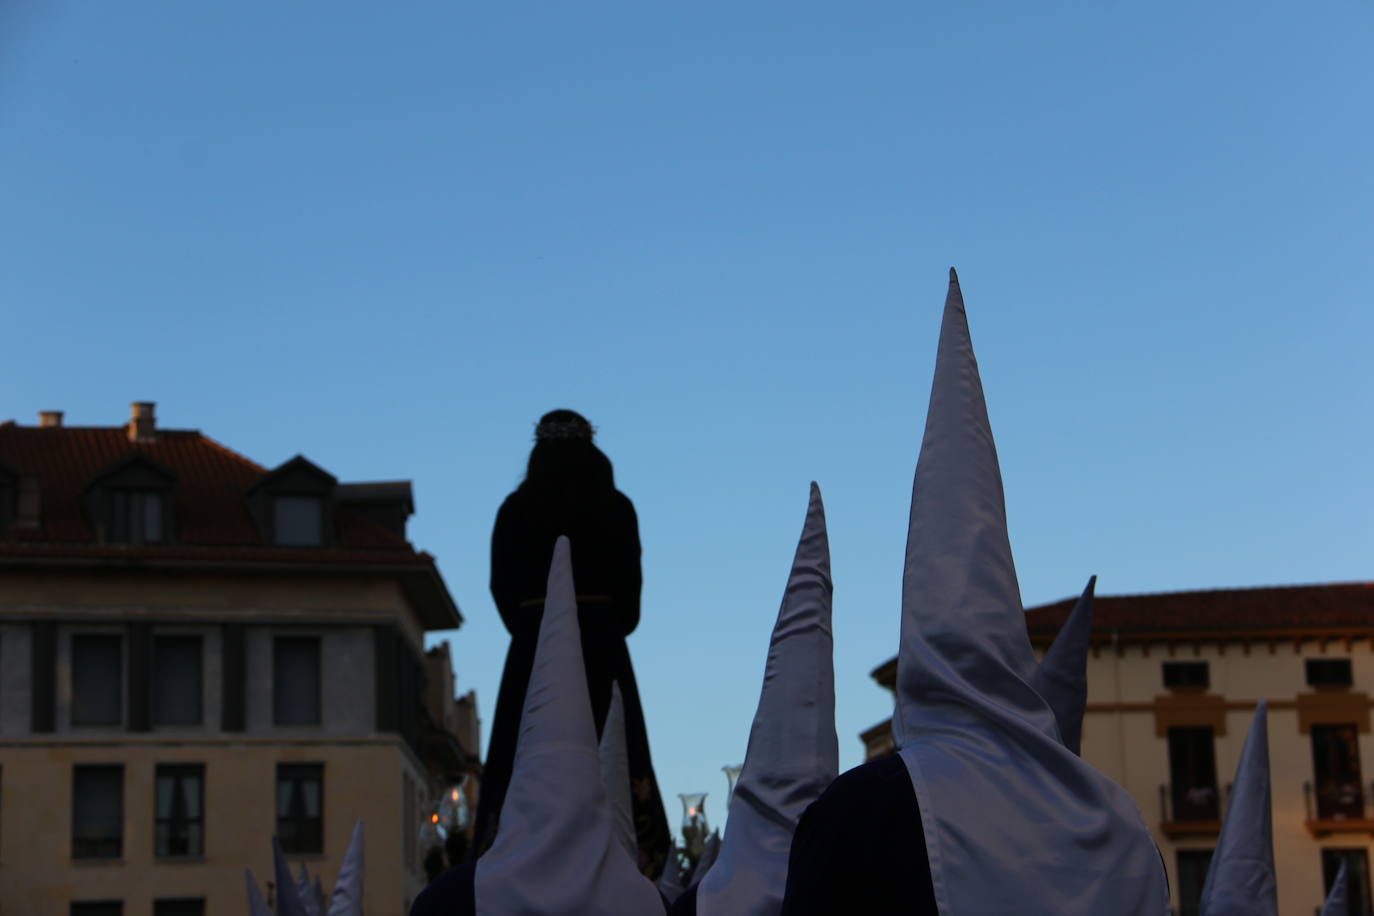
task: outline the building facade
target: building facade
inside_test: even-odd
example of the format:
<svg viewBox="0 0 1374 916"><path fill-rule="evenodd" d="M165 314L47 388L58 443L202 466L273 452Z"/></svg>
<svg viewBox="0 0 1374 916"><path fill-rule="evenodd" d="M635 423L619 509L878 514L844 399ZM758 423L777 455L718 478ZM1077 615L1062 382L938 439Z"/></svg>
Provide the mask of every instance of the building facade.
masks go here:
<svg viewBox="0 0 1374 916"><path fill-rule="evenodd" d="M1225 812L1230 785L1257 701L1267 699L1275 855L1280 913L1317 913L1343 860L1350 866L1353 915L1371 916L1369 859L1374 840L1374 789L1361 764L1374 758L1370 729L1371 692L1374 688L1374 583L1305 586L1204 591L1096 598L1088 677L1089 690L1081 756L1131 792L1151 829L1167 865L1175 913L1197 914L1197 902ZM1068 599L1027 611L1031 643L1042 657L1075 603ZM890 719L861 734L869 759L893 752ZM871 673L880 684L895 692L896 660L892 658Z"/></svg>
<svg viewBox="0 0 1374 916"><path fill-rule="evenodd" d="M244 867L272 894L271 836L279 837L293 868L303 863L330 889L355 822L364 821L367 841L364 906L370 914L403 914L424 883L418 828L445 786L476 770L476 739L455 710L450 670L448 703L427 694L424 632L459 627L462 618L431 557L407 543L404 524L414 510L409 482L343 484L301 456L269 471L195 431L157 429L153 404L140 402L124 427L66 427L59 413L43 413L38 426L0 423L0 911L9 916L237 916L245 910Z"/></svg>

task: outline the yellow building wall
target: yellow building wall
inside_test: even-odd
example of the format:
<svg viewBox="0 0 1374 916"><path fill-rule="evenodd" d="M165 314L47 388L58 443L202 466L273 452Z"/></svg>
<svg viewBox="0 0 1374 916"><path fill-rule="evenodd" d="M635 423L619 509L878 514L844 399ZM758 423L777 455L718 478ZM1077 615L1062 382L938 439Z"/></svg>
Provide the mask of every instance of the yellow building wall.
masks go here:
<svg viewBox="0 0 1374 916"><path fill-rule="evenodd" d="M355 821L363 820L366 846L365 909L369 916L402 915L425 882L419 861L403 862L402 775L423 780L417 761L398 739L386 737L327 743L270 739L183 741L60 742L0 745L0 912L4 916L66 916L72 900L120 899L125 916L152 916L155 897L205 897L207 916L242 916L246 911L244 867L252 869L260 888L274 880L270 839L275 832L276 765L285 761L324 764L324 853L288 857L294 873L304 861L312 876L319 875L327 894L332 888ZM78 763L121 763L125 766L123 858L116 861L73 861L71 856L72 766ZM193 861L162 862L154 858L154 768L158 763L200 763L205 765L204 857Z"/></svg>
<svg viewBox="0 0 1374 916"><path fill-rule="evenodd" d="M1368 641L1356 641L1348 650L1343 640L1331 640L1323 650L1318 640L1273 642L1254 640L1246 653L1242 643L1182 643L1170 654L1165 645L1151 645L1148 656L1140 644L1101 649L1088 659L1089 705L1083 728L1082 757L1130 791L1152 831L1168 867L1174 906L1178 907L1177 849L1214 849L1217 836L1171 839L1161 831L1160 787L1170 782L1167 739L1156 733L1154 699L1171 694L1162 684L1163 661L1206 661L1209 665L1209 694L1221 695L1228 704L1224 733L1216 735L1215 750L1218 786L1224 788L1233 782L1236 765L1259 698L1270 701L1268 721L1275 859L1280 913L1305 916L1321 906L1324 898L1321 849L1372 849L1374 837L1354 831L1315 838L1308 832L1304 784L1314 779L1311 738L1300 732L1295 699L1314 690L1306 682L1306 658L1349 658L1352 662L1353 692L1374 693L1374 654ZM1370 781L1374 774L1374 735L1361 733L1359 743L1367 810L1373 806Z"/></svg>

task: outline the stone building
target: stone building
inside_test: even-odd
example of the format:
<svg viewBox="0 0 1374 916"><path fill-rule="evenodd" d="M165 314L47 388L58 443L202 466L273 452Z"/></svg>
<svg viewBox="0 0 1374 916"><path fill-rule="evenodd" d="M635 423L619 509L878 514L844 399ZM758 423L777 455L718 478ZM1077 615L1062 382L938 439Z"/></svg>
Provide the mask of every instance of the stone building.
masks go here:
<svg viewBox="0 0 1374 916"><path fill-rule="evenodd" d="M475 709L454 699L451 668L447 673L448 702L425 687L439 668L424 651L424 632L457 628L463 620L431 556L410 546L404 529L414 507L409 482L346 484L299 455L270 471L194 430L158 429L152 403L139 402L123 427L64 427L60 412L44 412L37 427L0 423L0 910L7 916L236 916L244 911L244 867L265 883L272 878L270 837L279 836L293 867L303 862L330 888L355 821L366 827L366 910L374 914L403 913L425 882L417 833L441 790L476 769Z"/></svg>
<svg viewBox="0 0 1374 916"><path fill-rule="evenodd" d="M1361 761L1374 759L1370 733L1371 692L1374 688L1374 582L1182 592L1097 598L1088 673L1089 691L1083 731L1082 756L1127 789L1140 807L1166 860L1176 914L1196 914L1198 898L1225 811L1231 781L1257 700L1268 699L1274 841L1280 913L1300 914L1318 911L1342 860L1353 873L1351 914L1370 916L1369 852L1374 843L1374 785L1364 779ZM1043 655L1071 610L1073 598L1028 610L1028 631L1037 653ZM893 752L889 719L861 733L869 759ZM895 691L896 658L871 672L878 684Z"/></svg>

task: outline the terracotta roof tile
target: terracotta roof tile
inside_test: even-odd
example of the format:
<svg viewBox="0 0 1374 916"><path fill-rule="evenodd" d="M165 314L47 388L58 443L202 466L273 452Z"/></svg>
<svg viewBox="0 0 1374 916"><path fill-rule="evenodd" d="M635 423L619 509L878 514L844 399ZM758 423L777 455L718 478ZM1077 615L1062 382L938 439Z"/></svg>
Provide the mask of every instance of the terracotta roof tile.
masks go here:
<svg viewBox="0 0 1374 916"><path fill-rule="evenodd" d="M1118 633L1123 635L1167 631L1235 631L1342 627L1374 627L1374 582L1343 583L1206 590L1115 596L1099 596L1094 600L1094 634ZM1027 625L1032 638L1053 636L1063 624L1077 599L1069 598L1028 610Z"/></svg>
<svg viewBox="0 0 1374 916"><path fill-rule="evenodd" d="M130 443L125 427L28 427L10 421L0 424L0 464L22 475L38 478L41 503L41 526L33 530L11 526L9 540L27 545L93 545L96 537L82 505L82 493L92 480L115 463L140 454L176 473L174 496L177 545L144 549L166 552L190 546L228 548L266 548L284 556L281 549L266 547L251 516L244 495L268 470L196 430L159 430L155 441ZM403 536L362 515L345 509L337 514L337 542L343 548L414 552ZM308 551L318 560L326 551Z"/></svg>

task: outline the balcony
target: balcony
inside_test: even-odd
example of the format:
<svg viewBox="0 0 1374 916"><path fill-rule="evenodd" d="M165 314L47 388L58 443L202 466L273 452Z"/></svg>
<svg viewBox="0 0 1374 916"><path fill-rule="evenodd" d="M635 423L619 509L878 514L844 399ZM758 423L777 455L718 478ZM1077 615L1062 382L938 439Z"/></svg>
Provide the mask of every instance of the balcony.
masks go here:
<svg viewBox="0 0 1374 916"><path fill-rule="evenodd" d="M1222 816L1222 800L1216 787L1208 785L1188 786L1161 784L1159 788L1160 820L1160 831L1171 840L1191 837L1214 836L1220 832ZM1231 785L1225 787L1225 796L1229 797Z"/></svg>
<svg viewBox="0 0 1374 916"><path fill-rule="evenodd" d="M1374 814L1368 806L1368 799L1374 796L1374 792L1367 796L1360 782L1320 781L1314 788L1313 782L1304 782L1303 787L1306 817L1305 826L1311 836L1318 838L1341 833L1363 833L1374 837Z"/></svg>

